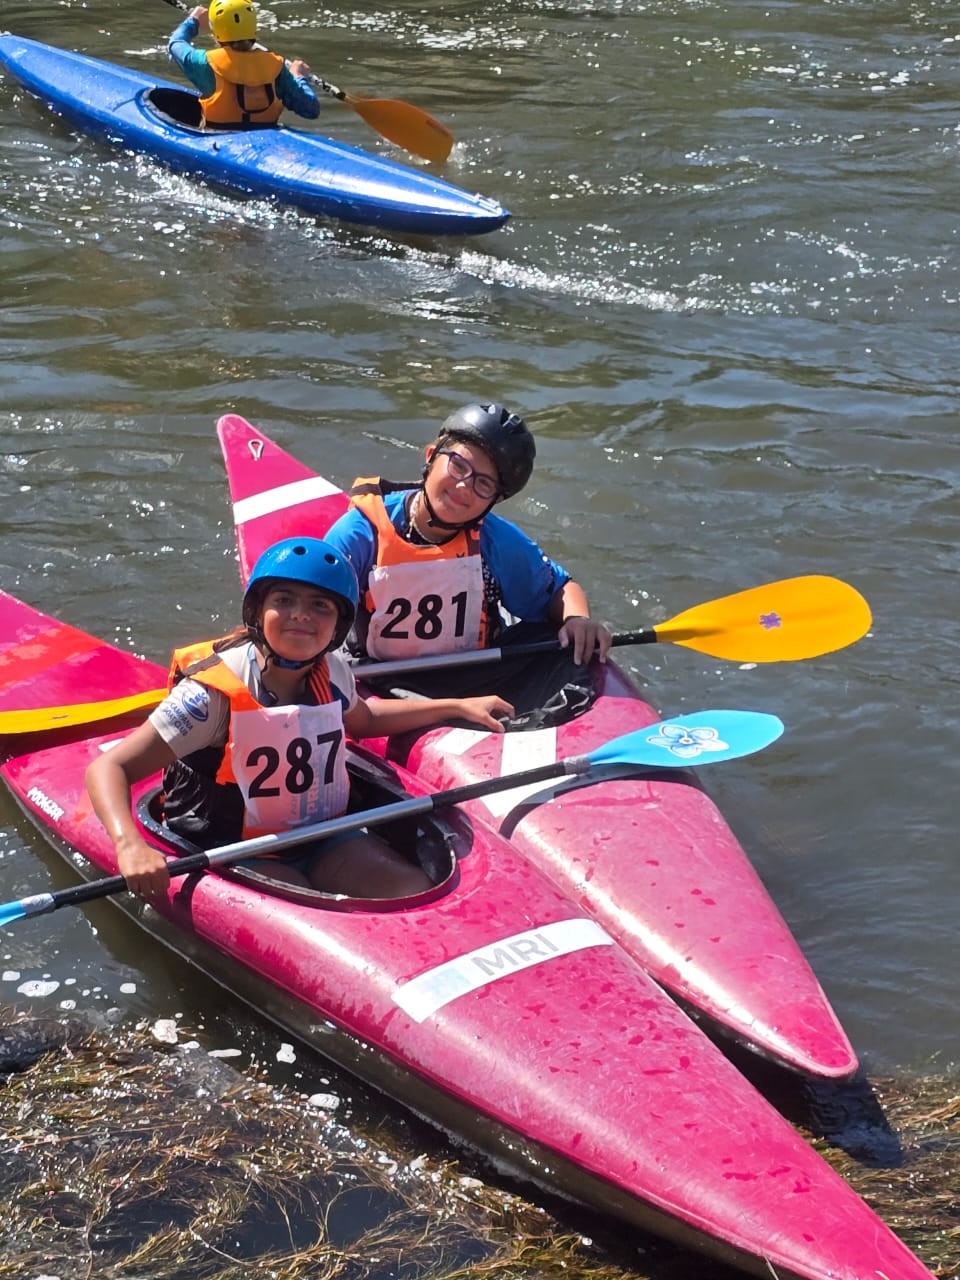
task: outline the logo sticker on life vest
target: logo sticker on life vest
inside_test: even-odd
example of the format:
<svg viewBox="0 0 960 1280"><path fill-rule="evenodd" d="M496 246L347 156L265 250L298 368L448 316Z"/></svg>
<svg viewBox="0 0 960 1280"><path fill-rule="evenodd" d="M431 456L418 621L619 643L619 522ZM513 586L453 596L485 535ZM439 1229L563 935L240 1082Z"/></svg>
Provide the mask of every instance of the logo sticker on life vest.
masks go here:
<svg viewBox="0 0 960 1280"><path fill-rule="evenodd" d="M700 727L688 728L678 723L662 724L657 734L647 736L646 741L651 744L662 747L669 753L683 759L694 758L704 753L726 751L730 745L720 738L717 729L709 727Z"/></svg>
<svg viewBox="0 0 960 1280"><path fill-rule="evenodd" d="M597 945L612 945L613 940L594 920L575 918L549 924L505 938L457 957L421 974L410 981L399 985L391 998L418 1024L453 1000L504 977L563 955Z"/></svg>

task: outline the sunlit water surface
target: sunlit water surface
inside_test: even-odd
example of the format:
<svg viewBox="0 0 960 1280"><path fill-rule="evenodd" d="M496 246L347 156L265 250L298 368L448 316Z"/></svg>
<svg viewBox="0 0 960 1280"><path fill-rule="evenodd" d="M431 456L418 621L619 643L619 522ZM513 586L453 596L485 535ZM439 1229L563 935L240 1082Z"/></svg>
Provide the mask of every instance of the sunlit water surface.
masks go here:
<svg viewBox="0 0 960 1280"><path fill-rule="evenodd" d="M817 971L868 1070L931 1071L960 1061L956 979L958 678L958 231L960 28L947 5L494 3L325 9L290 0L267 11L276 44L355 93L409 98L445 120L459 139L445 175L502 201L515 215L503 231L470 241L386 237L217 193L79 135L5 78L0 81L0 584L48 612L153 658L233 621L238 601L229 506L213 425L223 411L240 412L310 464L344 485L359 473L412 476L433 425L455 405L494 396L523 411L539 437L536 477L509 511L587 584L596 611L629 630L727 592L796 573L831 573L855 585L873 605L875 628L857 647L791 666L740 668L667 647L620 652L664 713L717 705L773 711L788 724L784 739L761 755L711 771L710 786ZM262 1023L223 1017L218 992L185 977L105 908L25 924L0 942L0 999L53 1008L66 1001L116 1017L182 1016L272 1062L281 1040ZM5 28L176 79L162 48L176 15L164 4L6 2ZM0 892L19 897L65 875L4 793L0 798ZM321 128L343 141L389 151L350 111L326 105Z"/></svg>

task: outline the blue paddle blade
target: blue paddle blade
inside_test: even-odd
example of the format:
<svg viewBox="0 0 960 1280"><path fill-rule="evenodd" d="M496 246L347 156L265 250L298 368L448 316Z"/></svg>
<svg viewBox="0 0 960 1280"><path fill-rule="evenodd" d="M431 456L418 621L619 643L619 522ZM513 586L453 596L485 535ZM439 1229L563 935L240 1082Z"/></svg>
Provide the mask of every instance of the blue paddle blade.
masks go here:
<svg viewBox="0 0 960 1280"><path fill-rule="evenodd" d="M43 914L55 908L56 902L54 895L50 893L42 893L0 905L0 926L16 921L30 915Z"/></svg>
<svg viewBox="0 0 960 1280"><path fill-rule="evenodd" d="M679 767L696 766L737 758L761 750L781 736L785 727L778 717L765 713L730 710L696 712L658 723L611 740L587 756L593 765L631 764L662 767Z"/></svg>

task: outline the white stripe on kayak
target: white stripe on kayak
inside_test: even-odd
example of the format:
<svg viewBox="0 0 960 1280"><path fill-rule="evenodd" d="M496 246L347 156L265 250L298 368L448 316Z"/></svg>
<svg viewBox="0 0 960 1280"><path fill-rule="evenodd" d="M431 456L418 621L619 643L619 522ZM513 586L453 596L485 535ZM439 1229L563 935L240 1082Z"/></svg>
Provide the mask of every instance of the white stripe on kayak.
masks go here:
<svg viewBox="0 0 960 1280"><path fill-rule="evenodd" d="M430 742L430 748L442 756L460 756L465 754L480 742L492 736L490 731L456 728L448 731Z"/></svg>
<svg viewBox="0 0 960 1280"><path fill-rule="evenodd" d="M450 960L397 987L392 996L393 1001L415 1021L420 1023L455 999L504 977L563 955L598 945L613 945L613 940L595 921L585 918L572 918L516 934Z"/></svg>
<svg viewBox="0 0 960 1280"><path fill-rule="evenodd" d="M238 527L253 519L293 507L311 500L330 496L340 492L339 488L321 476L315 476L272 488L233 503L234 524Z"/></svg>
<svg viewBox="0 0 960 1280"><path fill-rule="evenodd" d="M503 735L500 774L504 776L555 762L557 758L557 731L555 727ZM484 797L483 802L494 817L502 818L530 795L543 791L544 787L553 784L540 782L524 785Z"/></svg>

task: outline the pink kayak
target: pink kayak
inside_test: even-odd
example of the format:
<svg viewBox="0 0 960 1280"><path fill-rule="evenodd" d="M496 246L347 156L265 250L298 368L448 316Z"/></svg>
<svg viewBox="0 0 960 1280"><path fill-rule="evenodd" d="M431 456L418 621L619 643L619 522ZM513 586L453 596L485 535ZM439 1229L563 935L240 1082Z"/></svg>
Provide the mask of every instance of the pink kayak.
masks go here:
<svg viewBox="0 0 960 1280"><path fill-rule="evenodd" d="M792 1068L815 1075L842 1078L856 1071L857 1058L815 975L732 831L691 774L608 780L598 785L530 795L517 789L471 803L470 815L495 825L566 894L578 901L657 981L747 1045ZM601 672L601 695L586 713L561 727L501 735L442 727L399 741L373 744L378 754L401 763L435 791L588 752L611 738L661 719L624 674L611 663ZM240 417L227 414L217 425L226 466L243 581L262 550L280 538L308 533L319 537L348 506L345 492L298 461Z"/></svg>
<svg viewBox="0 0 960 1280"><path fill-rule="evenodd" d="M172 880L167 899L151 907L126 895L116 900L147 930L296 1037L518 1172L612 1215L770 1280L932 1280L927 1270L577 901L564 895L520 850L474 816L452 811L445 822L406 835L435 885L430 892L402 902L353 901L301 890L293 901L252 872L209 873ZM0 592L0 711L131 694L162 684L162 669L62 626ZM82 779L88 762L118 738L96 725L0 739L0 774L23 809L85 880L116 872L113 850L87 799ZM369 805L425 790L423 780L359 751L352 761L355 781ZM168 847L154 804L158 777L137 788L144 834Z"/></svg>

